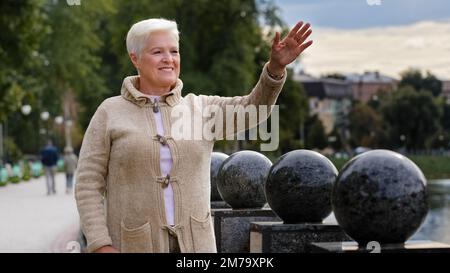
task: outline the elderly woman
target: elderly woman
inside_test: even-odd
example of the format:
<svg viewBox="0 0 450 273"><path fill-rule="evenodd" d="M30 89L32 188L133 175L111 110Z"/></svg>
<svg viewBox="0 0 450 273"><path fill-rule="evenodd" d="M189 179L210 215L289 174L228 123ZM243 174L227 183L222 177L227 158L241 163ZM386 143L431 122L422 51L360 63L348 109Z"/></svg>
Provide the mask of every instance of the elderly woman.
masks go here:
<svg viewBox="0 0 450 273"><path fill-rule="evenodd" d="M122 85L121 95L106 99L97 109L88 127L83 140L77 173L75 194L83 231L87 240L87 252L216 252L215 239L210 213L210 163L214 140L200 140L178 139L172 136L172 126L181 118L171 113L175 107L182 106L195 113L199 110L198 103L223 109L227 106L274 105L286 78L285 67L296 59L313 41L304 42L311 33L310 25L299 22L282 41L278 32L274 38L269 62L265 64L258 82L250 94L240 97L197 96L192 94L182 96L183 82L179 79L180 69L179 36L176 23L163 19L149 19L134 24L128 32L126 42L130 59L138 72L138 76L125 77ZM219 128L215 128L215 134L225 133Z"/></svg>

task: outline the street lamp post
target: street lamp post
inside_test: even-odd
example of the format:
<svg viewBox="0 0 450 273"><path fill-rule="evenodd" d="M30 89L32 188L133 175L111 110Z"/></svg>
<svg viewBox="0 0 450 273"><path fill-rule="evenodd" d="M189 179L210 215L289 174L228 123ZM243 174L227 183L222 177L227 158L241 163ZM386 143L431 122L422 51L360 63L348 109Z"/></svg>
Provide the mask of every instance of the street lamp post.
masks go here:
<svg viewBox="0 0 450 273"><path fill-rule="evenodd" d="M55 137L56 137L57 141L56 146L58 147L60 139L60 128L61 124L65 121L64 120L62 116L59 116L55 117L55 122L58 126L58 131Z"/></svg>
<svg viewBox="0 0 450 273"><path fill-rule="evenodd" d="M403 133L401 136L400 134L400 141L402 142L403 148L405 151L405 153L407 149L406 146L406 137Z"/></svg>
<svg viewBox="0 0 450 273"><path fill-rule="evenodd" d="M72 124L72 120L68 119L65 123L65 135L66 147L71 148L72 148L71 130Z"/></svg>
<svg viewBox="0 0 450 273"><path fill-rule="evenodd" d="M26 116L27 116L31 113L32 107L30 105L26 104L21 107L21 112Z"/></svg>
<svg viewBox="0 0 450 273"><path fill-rule="evenodd" d="M44 141L48 141L48 122L47 122L50 116L49 112L45 111L43 112L41 112L41 119L44 121L45 125L45 132L46 140Z"/></svg>
<svg viewBox="0 0 450 273"><path fill-rule="evenodd" d="M24 104L23 106L22 104L21 111L24 116L28 116L31 112L32 111L32 107L29 105L28 104Z"/></svg>

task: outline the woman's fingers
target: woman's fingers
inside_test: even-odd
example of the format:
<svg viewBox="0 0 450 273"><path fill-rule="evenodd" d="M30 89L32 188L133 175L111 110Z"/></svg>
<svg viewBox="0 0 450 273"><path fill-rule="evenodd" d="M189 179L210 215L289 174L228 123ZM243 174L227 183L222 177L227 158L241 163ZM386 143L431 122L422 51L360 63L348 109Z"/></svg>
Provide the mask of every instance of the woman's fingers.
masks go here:
<svg viewBox="0 0 450 273"><path fill-rule="evenodd" d="M308 31L297 40L299 44L301 44L311 35L312 31L310 28Z"/></svg>
<svg viewBox="0 0 450 273"><path fill-rule="evenodd" d="M310 46L310 45L314 42L311 40L307 42L302 44L298 47L297 47L295 51L296 55L300 55L304 50Z"/></svg>
<svg viewBox="0 0 450 273"><path fill-rule="evenodd" d="M275 47L280 41L280 33L278 32L275 33L275 38L274 38L272 47Z"/></svg>
<svg viewBox="0 0 450 273"><path fill-rule="evenodd" d="M297 23L294 27L289 33L287 37L293 38L293 36L294 38L300 28L303 24L303 21L301 21Z"/></svg>
<svg viewBox="0 0 450 273"><path fill-rule="evenodd" d="M298 41L301 39L310 27L310 24L308 23L306 24L295 34L294 39Z"/></svg>

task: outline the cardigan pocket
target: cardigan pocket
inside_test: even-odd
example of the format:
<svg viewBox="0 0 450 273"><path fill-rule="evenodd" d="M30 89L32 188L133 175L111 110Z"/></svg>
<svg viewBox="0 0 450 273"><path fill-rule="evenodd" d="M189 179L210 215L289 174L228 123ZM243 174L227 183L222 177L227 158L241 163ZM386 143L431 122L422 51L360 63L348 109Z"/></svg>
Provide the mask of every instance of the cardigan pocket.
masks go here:
<svg viewBox="0 0 450 273"><path fill-rule="evenodd" d="M209 211L205 219L198 219L192 215L190 221L194 249L195 253L216 253L215 239L211 221L210 214Z"/></svg>
<svg viewBox="0 0 450 273"><path fill-rule="evenodd" d="M153 248L151 226L149 222L147 222L142 226L135 228L127 228L122 220L121 225L121 234L120 238L121 242L121 252L126 253L146 253L153 252Z"/></svg>

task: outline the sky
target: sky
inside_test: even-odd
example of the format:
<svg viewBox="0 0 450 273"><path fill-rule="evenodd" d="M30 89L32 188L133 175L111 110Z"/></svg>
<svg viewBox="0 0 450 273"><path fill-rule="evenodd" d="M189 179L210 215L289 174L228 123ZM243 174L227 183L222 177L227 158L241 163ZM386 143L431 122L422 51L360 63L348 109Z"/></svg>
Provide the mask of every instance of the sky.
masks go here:
<svg viewBox="0 0 450 273"><path fill-rule="evenodd" d="M409 68L417 68L423 71L428 70L440 78L446 80L450 80L450 5L447 0L315 0L274 0L280 9L279 16L292 27L299 20L311 22L313 30L313 45L301 56L301 66L305 72L317 76L333 72L350 73L378 70L383 74L399 79L399 73Z"/></svg>

